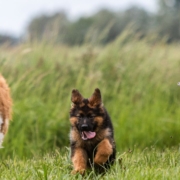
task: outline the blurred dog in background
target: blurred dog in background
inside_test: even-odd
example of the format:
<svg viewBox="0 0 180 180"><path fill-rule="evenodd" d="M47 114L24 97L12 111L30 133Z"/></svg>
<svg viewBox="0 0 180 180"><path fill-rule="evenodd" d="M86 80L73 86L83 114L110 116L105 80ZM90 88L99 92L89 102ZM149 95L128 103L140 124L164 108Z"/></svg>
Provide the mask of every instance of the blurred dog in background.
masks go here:
<svg viewBox="0 0 180 180"><path fill-rule="evenodd" d="M5 135L7 133L9 124L9 120L11 119L11 114L12 102L10 94L10 90L5 80L1 74L0 75L0 148L2 147L2 143Z"/></svg>

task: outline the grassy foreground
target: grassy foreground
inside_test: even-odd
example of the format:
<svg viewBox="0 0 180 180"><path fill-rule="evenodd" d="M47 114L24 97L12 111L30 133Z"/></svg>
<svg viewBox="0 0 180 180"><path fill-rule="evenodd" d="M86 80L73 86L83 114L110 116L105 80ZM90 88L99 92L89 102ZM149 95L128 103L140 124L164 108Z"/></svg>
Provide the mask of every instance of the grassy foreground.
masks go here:
<svg viewBox="0 0 180 180"><path fill-rule="evenodd" d="M34 179L41 180L52 180L75 179L85 179L94 180L98 179L107 180L123 179L134 180L150 180L154 179L159 180L175 180L180 178L180 154L178 150L173 149L169 150L167 149L161 152L152 148L150 149L146 149L141 152L139 151L129 151L119 154L115 164L104 176L96 174L92 171L88 171L83 178L80 174L75 175L71 175L72 168L69 159L68 154L62 155L57 150L54 154L48 155L50 154L45 155L43 158L35 157L31 159L20 159L16 158L12 159L8 159L1 162L0 167L0 179L5 180L5 179L18 180L22 179L23 180L27 179L28 180Z"/></svg>
<svg viewBox="0 0 180 180"><path fill-rule="evenodd" d="M149 39L138 41L128 35L124 34L111 44L104 47L94 47L86 45L79 47L68 47L48 44L44 43L24 44L17 47L11 48L5 46L0 48L0 71L7 80L10 86L14 103L13 112L13 120L10 125L9 131L3 144L5 148L0 149L0 179L82 179L78 175L75 177L70 175L71 167L69 160L69 152L63 147L68 147L69 143L69 114L71 89L76 88L86 97L90 97L96 87L100 88L102 93L104 103L113 121L115 133L115 138L119 155L117 162L110 172L102 178L105 179L117 179L117 177L128 179L178 179L180 169L179 163L180 123L179 119L180 115L180 87L176 86L180 79L180 46L176 44L168 45L162 42L154 43ZM100 178L93 173L85 175L86 179ZM136 151L123 153L128 149L132 149L135 147ZM158 150L151 149L143 150L147 147L154 147ZM122 164L120 164L118 159L122 159Z"/></svg>

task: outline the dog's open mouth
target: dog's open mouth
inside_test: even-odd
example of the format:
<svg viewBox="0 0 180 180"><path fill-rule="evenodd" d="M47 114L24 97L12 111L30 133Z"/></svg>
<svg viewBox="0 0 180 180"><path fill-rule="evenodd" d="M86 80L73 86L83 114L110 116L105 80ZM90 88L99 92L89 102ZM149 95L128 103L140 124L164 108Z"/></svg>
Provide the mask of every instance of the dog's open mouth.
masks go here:
<svg viewBox="0 0 180 180"><path fill-rule="evenodd" d="M83 140L86 140L94 138L96 135L96 133L95 132L87 131L82 131L82 134L81 135Z"/></svg>

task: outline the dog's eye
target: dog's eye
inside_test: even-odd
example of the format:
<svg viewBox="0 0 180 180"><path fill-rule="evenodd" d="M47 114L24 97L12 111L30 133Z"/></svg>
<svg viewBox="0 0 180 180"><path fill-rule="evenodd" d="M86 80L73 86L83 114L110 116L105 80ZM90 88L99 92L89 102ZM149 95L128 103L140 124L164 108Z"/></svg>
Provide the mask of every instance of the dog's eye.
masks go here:
<svg viewBox="0 0 180 180"><path fill-rule="evenodd" d="M76 115L76 117L80 119L84 117L84 114L80 114Z"/></svg>
<svg viewBox="0 0 180 180"><path fill-rule="evenodd" d="M95 115L92 115L88 116L89 119L91 119L95 118Z"/></svg>

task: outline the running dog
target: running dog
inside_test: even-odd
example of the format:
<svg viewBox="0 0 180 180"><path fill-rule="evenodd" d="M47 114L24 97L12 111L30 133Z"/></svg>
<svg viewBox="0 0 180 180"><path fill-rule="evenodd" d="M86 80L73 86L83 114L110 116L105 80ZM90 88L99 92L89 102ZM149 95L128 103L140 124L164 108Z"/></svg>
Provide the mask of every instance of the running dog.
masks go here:
<svg viewBox="0 0 180 180"><path fill-rule="evenodd" d="M102 102L100 90L97 87L91 97L87 99L80 94L78 90L72 90L72 97L71 95L72 106L70 110L70 120L71 126L70 135L71 157L74 169L72 172L72 174L78 173L83 174L85 173L86 169L92 167L99 172L101 172L109 168L112 163L114 162L115 158L116 151L114 137L113 126L109 115Z"/></svg>

